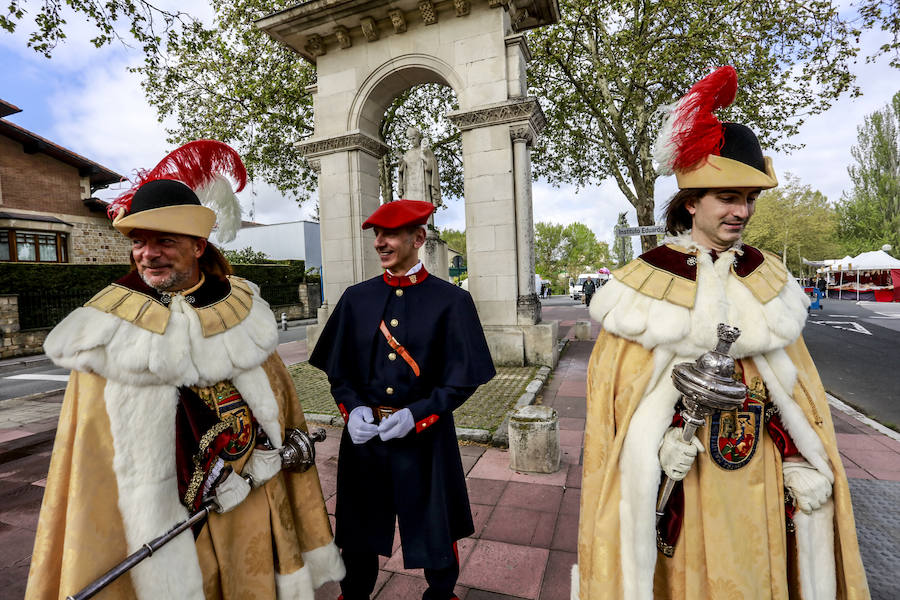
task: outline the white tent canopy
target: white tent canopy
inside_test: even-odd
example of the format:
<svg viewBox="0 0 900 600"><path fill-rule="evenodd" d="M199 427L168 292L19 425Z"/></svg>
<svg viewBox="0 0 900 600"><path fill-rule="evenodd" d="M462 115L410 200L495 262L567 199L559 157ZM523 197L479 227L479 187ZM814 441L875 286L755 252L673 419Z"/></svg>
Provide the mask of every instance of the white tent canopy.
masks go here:
<svg viewBox="0 0 900 600"><path fill-rule="evenodd" d="M826 260L822 262L828 266L817 269L817 272L823 272L834 273L842 271L859 271L882 270L900 269L900 260L894 258L882 250L876 250L862 253L855 257L846 256L842 259Z"/></svg>
<svg viewBox="0 0 900 600"><path fill-rule="evenodd" d="M852 259L851 263L854 270L881 270L900 269L900 260L894 258L882 250L865 252Z"/></svg>

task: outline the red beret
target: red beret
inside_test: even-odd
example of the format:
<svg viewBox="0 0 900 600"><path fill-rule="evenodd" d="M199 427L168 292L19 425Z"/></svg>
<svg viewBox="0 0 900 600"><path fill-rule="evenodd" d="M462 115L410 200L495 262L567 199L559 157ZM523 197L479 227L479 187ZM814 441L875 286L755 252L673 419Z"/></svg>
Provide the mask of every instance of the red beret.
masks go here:
<svg viewBox="0 0 900 600"><path fill-rule="evenodd" d="M425 225L435 207L431 202L401 199L381 205L362 225L362 229L377 227L385 229L396 229L409 226Z"/></svg>

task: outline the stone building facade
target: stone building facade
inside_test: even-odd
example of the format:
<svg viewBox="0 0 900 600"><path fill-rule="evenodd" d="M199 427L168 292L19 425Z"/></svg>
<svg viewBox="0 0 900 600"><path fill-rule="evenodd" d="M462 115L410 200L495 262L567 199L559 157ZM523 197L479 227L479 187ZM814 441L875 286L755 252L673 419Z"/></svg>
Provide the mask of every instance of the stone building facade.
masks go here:
<svg viewBox="0 0 900 600"><path fill-rule="evenodd" d="M105 213L105 204L93 196L96 191L122 180L122 176L13 123L4 118L0 118L0 262L117 263L128 262L129 241L115 231ZM0 100L0 117L7 117L21 111L17 107Z"/></svg>
<svg viewBox="0 0 900 600"><path fill-rule="evenodd" d="M43 351L42 345L51 328L46 328L21 331L19 323L18 299L17 295L0 295L0 359L37 354Z"/></svg>

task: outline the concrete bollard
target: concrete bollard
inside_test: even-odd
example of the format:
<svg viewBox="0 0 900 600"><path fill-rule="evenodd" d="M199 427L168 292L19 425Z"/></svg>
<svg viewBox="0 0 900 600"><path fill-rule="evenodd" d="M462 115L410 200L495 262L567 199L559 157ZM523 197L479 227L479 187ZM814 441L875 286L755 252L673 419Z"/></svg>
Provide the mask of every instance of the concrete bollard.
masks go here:
<svg viewBox="0 0 900 600"><path fill-rule="evenodd" d="M590 335L591 331L590 321L577 321L575 324L575 339L580 340L586 340L590 339Z"/></svg>
<svg viewBox="0 0 900 600"><path fill-rule="evenodd" d="M559 469L560 461L559 423L557 411L552 407L536 405L521 407L510 416L508 428L509 438L510 469L517 471L540 473L554 473Z"/></svg>

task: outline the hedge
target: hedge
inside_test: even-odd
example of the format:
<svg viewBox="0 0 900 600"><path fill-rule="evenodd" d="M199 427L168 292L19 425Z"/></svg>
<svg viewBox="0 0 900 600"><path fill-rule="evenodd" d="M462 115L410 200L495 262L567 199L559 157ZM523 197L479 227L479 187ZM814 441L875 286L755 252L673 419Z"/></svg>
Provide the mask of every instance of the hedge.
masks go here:
<svg viewBox="0 0 900 600"><path fill-rule="evenodd" d="M128 273L130 266L126 264L42 264L8 263L0 262L0 294L59 293L86 290L97 291ZM290 264L268 265L233 265L236 275L254 282L261 287L295 285L306 281L304 261L290 261Z"/></svg>

